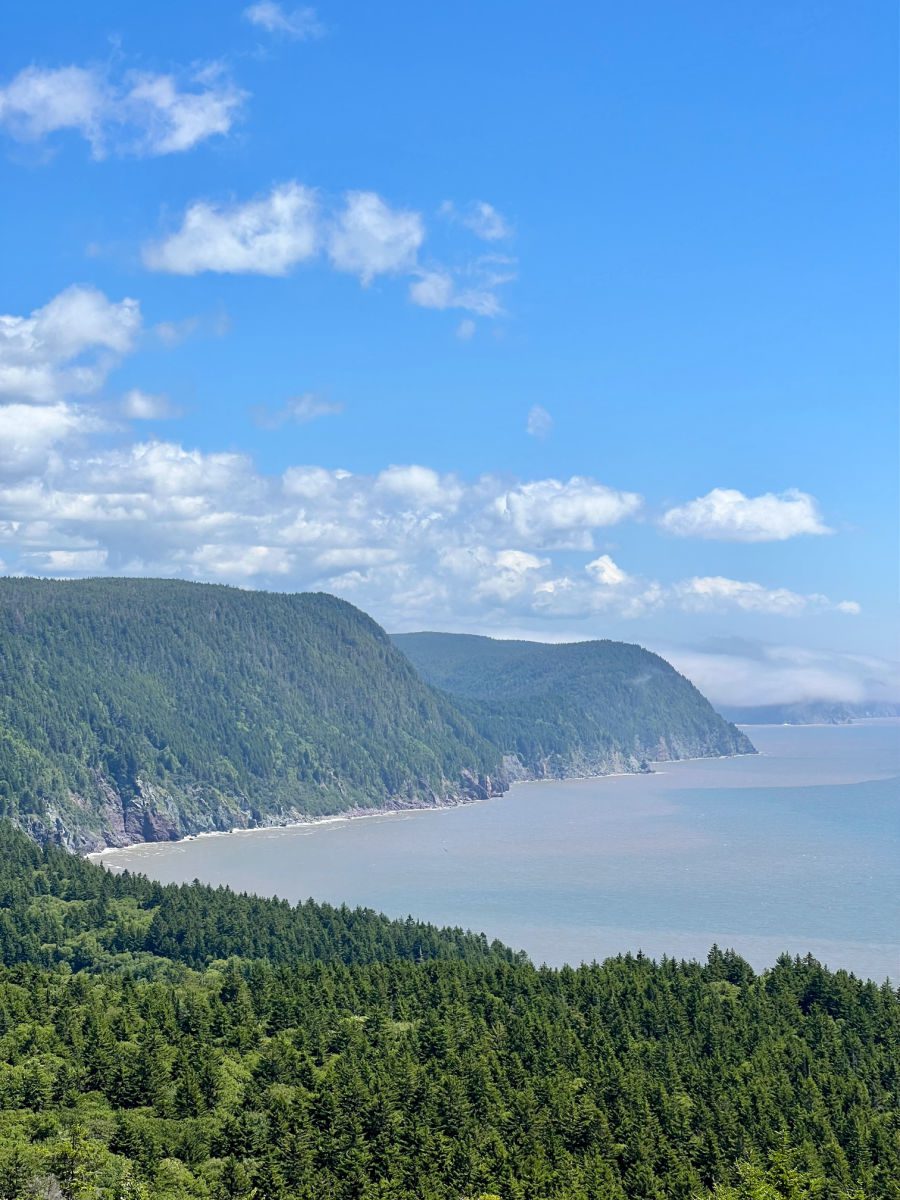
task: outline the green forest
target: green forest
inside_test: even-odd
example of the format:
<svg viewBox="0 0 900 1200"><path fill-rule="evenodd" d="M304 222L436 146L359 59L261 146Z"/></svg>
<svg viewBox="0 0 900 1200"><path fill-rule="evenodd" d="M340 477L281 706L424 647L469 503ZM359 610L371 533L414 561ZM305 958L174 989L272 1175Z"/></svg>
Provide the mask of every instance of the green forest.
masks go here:
<svg viewBox="0 0 900 1200"><path fill-rule="evenodd" d="M494 688L482 703L423 660L421 636L399 640L405 655L373 620L346 602L324 594L263 593L216 585L149 579L53 580L0 578L0 810L33 835L81 850L296 819L362 808L446 803L492 795L509 785L502 757L511 753L536 769L590 773L639 768L645 759L730 753L751 748L745 737L719 717L696 689L662 660L636 647L609 642L565 647L452 638L444 645L492 648L492 659L466 668L481 690L493 678ZM523 669L498 671L497 646L523 651Z"/></svg>
<svg viewBox="0 0 900 1200"><path fill-rule="evenodd" d="M517 760L526 772L539 777L579 775L641 769L648 761L754 752L748 737L718 714L700 692L665 660L637 645L606 640L553 644L440 633L395 634L394 641L411 660L425 680L450 694L481 735Z"/></svg>
<svg viewBox="0 0 900 1200"><path fill-rule="evenodd" d="M170 837L395 802L426 803L487 794L498 787L499 755L472 727L451 700L425 685L378 625L355 607L328 595L256 593L223 586L145 579L103 579L65 582L9 578L0 580L0 810L40 838L60 839L78 848Z"/></svg>
<svg viewBox="0 0 900 1200"><path fill-rule="evenodd" d="M737 955L714 947L703 964L628 955L575 969L537 968L520 955L477 935L310 903L293 906L202 886L162 886L128 874L113 875L56 847L40 848L5 821L0 824L0 1200L326 1200L898 1200L900 1196L900 995L889 987L827 970L814 960L784 957L759 976Z"/></svg>

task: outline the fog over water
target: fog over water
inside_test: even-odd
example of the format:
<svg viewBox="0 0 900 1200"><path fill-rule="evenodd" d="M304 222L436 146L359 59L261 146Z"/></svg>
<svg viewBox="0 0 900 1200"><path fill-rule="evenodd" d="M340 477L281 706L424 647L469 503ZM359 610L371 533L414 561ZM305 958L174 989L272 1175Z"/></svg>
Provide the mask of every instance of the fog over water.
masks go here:
<svg viewBox="0 0 900 1200"><path fill-rule="evenodd" d="M760 756L661 764L653 775L515 785L507 795L473 805L133 847L103 855L104 865L141 871L162 882L202 880L290 900L313 898L482 930L552 965L598 959L626 950L702 958L713 941L736 948L758 969L770 964L780 952L812 953L824 961L878 979L900 979L900 723L883 721L836 727L748 727Z"/></svg>

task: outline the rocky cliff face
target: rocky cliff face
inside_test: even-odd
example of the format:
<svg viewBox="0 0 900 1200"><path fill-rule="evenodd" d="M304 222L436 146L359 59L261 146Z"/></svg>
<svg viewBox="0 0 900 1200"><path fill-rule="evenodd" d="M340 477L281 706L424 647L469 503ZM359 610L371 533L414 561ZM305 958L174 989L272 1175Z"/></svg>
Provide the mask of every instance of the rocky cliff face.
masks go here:
<svg viewBox="0 0 900 1200"><path fill-rule="evenodd" d="M169 841L208 832L226 832L236 829L285 826L311 820L309 809L300 804L282 806L271 810L256 808L246 797L175 794L144 782L138 795L123 799L108 780L98 780L104 799L99 809L73 793L64 807L50 808L41 816L23 815L15 822L37 841L61 845L74 852L84 854L146 842ZM368 813L457 806L485 799L507 791L510 780L504 772L491 776L465 771L457 782L446 781L442 789L409 788L370 805L334 794L330 803L318 810L318 815L362 815Z"/></svg>

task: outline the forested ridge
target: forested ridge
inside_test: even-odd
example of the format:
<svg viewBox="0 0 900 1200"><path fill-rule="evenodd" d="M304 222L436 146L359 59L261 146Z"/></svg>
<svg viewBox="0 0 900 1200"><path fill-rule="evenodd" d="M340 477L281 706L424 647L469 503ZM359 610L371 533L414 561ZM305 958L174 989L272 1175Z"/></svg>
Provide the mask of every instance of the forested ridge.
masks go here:
<svg viewBox="0 0 900 1200"><path fill-rule="evenodd" d="M89 848L398 803L425 804L481 796L501 787L499 753L476 732L450 699L426 686L377 624L351 605L325 594L254 593L224 586L146 579L45 580L0 578L0 814L9 815L35 835Z"/></svg>
<svg viewBox="0 0 900 1200"><path fill-rule="evenodd" d="M265 593L172 580L134 579L53 580L0 578L0 810L40 840L58 840L79 850L299 819L355 809L455 802L494 794L519 774L586 774L639 769L646 759L730 753L751 748L742 734L722 720L694 687L662 660L635 646L606 642L560 648L431 634L398 639L402 653L372 618L329 595ZM422 656L423 636L455 652L466 647L466 670L443 671L435 652Z"/></svg>
<svg viewBox="0 0 900 1200"><path fill-rule="evenodd" d="M496 639L469 635L426 632L393 636L425 680L451 695L479 733L515 760L528 775L556 777L641 769L649 761L754 752L748 737L718 714L700 692L665 660L637 645L606 640L559 644Z"/></svg>
<svg viewBox="0 0 900 1200"><path fill-rule="evenodd" d="M891 989L787 955L761 976L734 954L713 949L705 965L626 956L578 969L545 970L481 937L311 903L293 907L203 886L160 886L137 876L115 876L53 847L42 850L4 822L0 827L0 1199L58 1195L65 1200L466 1200L494 1195L509 1200L892 1200L900 1199L900 996Z"/></svg>

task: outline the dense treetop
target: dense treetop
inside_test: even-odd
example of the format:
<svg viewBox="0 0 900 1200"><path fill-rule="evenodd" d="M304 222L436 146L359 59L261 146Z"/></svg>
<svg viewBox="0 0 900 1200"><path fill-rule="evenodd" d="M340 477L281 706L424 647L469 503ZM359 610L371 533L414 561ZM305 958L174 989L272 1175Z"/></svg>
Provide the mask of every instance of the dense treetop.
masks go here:
<svg viewBox="0 0 900 1200"><path fill-rule="evenodd" d="M452 695L480 733L537 775L563 775L615 769L633 769L647 760L749 752L753 749L745 735L719 716L698 690L662 658L636 645L604 640L559 645L444 633L395 634L394 640L428 682Z"/></svg>
<svg viewBox="0 0 900 1200"><path fill-rule="evenodd" d="M112 875L0 827L0 1199L53 1196L76 1200L471 1200L771 1200L900 1200L900 996L890 989L786 955L761 976L732 952L713 951L704 965L630 955L576 969L541 969L481 938L308 903L297 908L202 887L162 887L137 877Z"/></svg>

